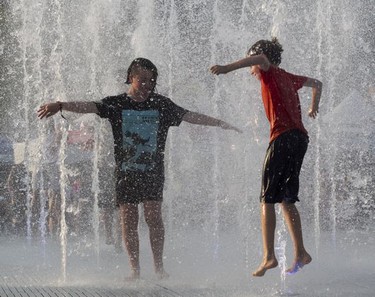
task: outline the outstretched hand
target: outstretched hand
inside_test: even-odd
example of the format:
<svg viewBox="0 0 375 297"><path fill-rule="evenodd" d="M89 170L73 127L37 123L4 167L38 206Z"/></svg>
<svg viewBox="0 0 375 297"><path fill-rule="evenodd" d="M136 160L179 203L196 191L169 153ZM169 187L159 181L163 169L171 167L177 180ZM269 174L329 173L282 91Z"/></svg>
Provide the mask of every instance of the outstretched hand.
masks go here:
<svg viewBox="0 0 375 297"><path fill-rule="evenodd" d="M41 120L42 119L45 117L47 118L52 116L56 114L60 109L60 104L58 103L46 103L48 104L41 105L38 111L37 110L38 116Z"/></svg>
<svg viewBox="0 0 375 297"><path fill-rule="evenodd" d="M226 65L222 66L224 65L215 65L210 68L211 73L216 74L214 75L225 74L229 72L229 71L228 67Z"/></svg>

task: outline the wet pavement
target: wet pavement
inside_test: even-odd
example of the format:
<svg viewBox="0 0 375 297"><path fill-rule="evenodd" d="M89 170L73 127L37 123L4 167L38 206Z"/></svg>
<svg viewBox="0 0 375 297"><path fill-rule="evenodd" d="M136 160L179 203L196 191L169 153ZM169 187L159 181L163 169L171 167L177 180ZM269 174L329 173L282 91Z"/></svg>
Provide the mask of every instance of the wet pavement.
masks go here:
<svg viewBox="0 0 375 297"><path fill-rule="evenodd" d="M172 275L169 279L160 281L156 279L153 270L151 253L148 245L142 244L141 255L142 279L136 282L128 282L124 279L130 273L126 253L116 253L113 246L108 246L103 243L97 246L91 242L76 241L70 240L65 250L61 247L61 243L55 240L37 241L29 241L25 239L0 237L0 297L61 297L172 297L176 296L189 297L225 297L286 296L313 297L348 296L373 297L375 290L374 241L365 233L360 239L356 233L354 239L345 234L337 243L337 248L333 249L331 243L323 239L319 256L313 255L313 262L295 275L283 279L280 267L268 271L263 278L255 278L250 276L251 271L258 263L256 255L250 256L248 264L237 243L230 238L222 238L217 258L212 256L211 250L204 251L204 245L191 234L172 249L170 243L166 253L165 263L167 271ZM146 238L142 238L142 243L147 242ZM188 246L191 241L194 245ZM66 257L64 262L64 252Z"/></svg>
<svg viewBox="0 0 375 297"><path fill-rule="evenodd" d="M54 284L49 281L50 276L42 274L39 268L37 273L33 272L32 268L25 269L25 267L9 266L2 266L0 270L0 297L16 297L20 296L25 297L47 297L51 296L82 297L115 297L119 296L140 297L152 296L156 297L191 296L191 293L178 292L166 286L148 281L142 280L126 285L119 286L115 284L111 287L108 285L100 285L96 286L95 283L85 284L71 284L68 282L58 282Z"/></svg>
<svg viewBox="0 0 375 297"><path fill-rule="evenodd" d="M92 246L88 247L81 246L74 251L69 250L65 266L62 262L60 243L49 242L45 244L37 243L30 243L25 240L12 240L0 237L0 297L30 297L34 296L41 297L82 297L121 297L125 296L134 297L143 297L204 296L215 296L211 289L195 289L183 286L177 289L168 285L169 280L163 281L157 281L150 271L144 278L134 282L125 281L125 277L128 273L127 260L124 253L116 254L114 250L106 246L101 246L100 256L95 254L95 250Z"/></svg>

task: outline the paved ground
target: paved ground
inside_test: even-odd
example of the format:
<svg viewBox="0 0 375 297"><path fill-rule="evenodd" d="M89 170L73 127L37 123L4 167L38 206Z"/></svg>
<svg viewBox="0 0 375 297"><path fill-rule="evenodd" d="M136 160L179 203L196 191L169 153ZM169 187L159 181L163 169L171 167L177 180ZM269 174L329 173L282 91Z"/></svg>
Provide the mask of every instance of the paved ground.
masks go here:
<svg viewBox="0 0 375 297"><path fill-rule="evenodd" d="M270 271L262 278L251 277L250 272L257 264L258 258L253 250L248 265L237 242L223 237L216 257L200 240L192 235L184 237L185 241L179 241L172 249L170 244L166 254L169 256L165 259L167 270L172 276L166 281L156 281L152 269L152 261L148 245L143 244L141 267L143 268L141 281L131 283L124 280L129 271L126 254L116 254L113 247L108 247L103 243L97 248L90 242L83 243L70 241L66 250L66 262L63 261L61 243L49 240L45 243L38 241L30 242L25 239L16 239L0 237L0 297L50 297L151 297L259 297L278 296L321 297L346 296L373 297L375 290L375 260L373 256L375 251L374 239L367 233L362 237L345 234L337 242L336 248L332 248L332 244L323 239L319 256L313 256L313 262L294 276L283 279L279 267ZM142 243L147 242L146 238L142 238Z"/></svg>
<svg viewBox="0 0 375 297"><path fill-rule="evenodd" d="M0 273L0 297L16 297L20 296L25 297L47 297L51 296L82 297L115 297L119 296L140 297L151 296L158 297L191 296L192 292L187 293L182 291L178 292L163 285L144 280L140 280L139 282L119 287L115 285L111 288L110 286L96 286L95 283L85 284L69 284L69 282L51 285L48 280L50 277L46 275L44 277L41 272L35 273L30 269L25 269L21 267L9 267L2 266ZM206 290L205 296L210 293ZM199 297L200 294L194 295Z"/></svg>
<svg viewBox="0 0 375 297"><path fill-rule="evenodd" d="M156 297L159 296L184 296L179 293L171 291L167 288L158 287L156 286L147 290L123 289L88 288L66 287L37 286L14 286L2 285L0 288L0 296L5 297L14 297L16 296L29 297L33 296L38 297L42 296L45 297L53 296L54 297L58 296L75 297L82 297L80 296L89 297L93 296L98 297L115 297L119 296L123 297L127 296L131 297L152 296Z"/></svg>
<svg viewBox="0 0 375 297"><path fill-rule="evenodd" d="M47 297L51 296L56 297L126 297L148 297L199 296L215 296L214 291L208 288L199 289L181 286L176 289L172 286L168 285L168 281L157 281L151 272L137 282L127 282L123 280L128 273L125 254L117 254L107 246L102 247L101 254L97 257L92 246L86 247L76 247L76 251L68 250L67 264L63 265L61 257L61 248L57 242L49 242L44 245L40 243L29 243L25 239L15 240L0 237L0 297ZM65 265L65 273L62 270ZM172 280L171 284L175 284Z"/></svg>

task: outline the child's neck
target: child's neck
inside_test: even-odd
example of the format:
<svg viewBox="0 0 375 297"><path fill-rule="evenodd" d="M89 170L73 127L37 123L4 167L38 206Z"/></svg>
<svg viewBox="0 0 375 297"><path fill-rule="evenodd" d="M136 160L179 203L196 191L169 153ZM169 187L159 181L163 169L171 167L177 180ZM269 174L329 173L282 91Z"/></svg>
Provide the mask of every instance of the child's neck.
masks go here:
<svg viewBox="0 0 375 297"><path fill-rule="evenodd" d="M128 96L134 101L138 102L142 102L147 100L149 96L145 96L137 92L134 92L134 91L130 89L128 93Z"/></svg>

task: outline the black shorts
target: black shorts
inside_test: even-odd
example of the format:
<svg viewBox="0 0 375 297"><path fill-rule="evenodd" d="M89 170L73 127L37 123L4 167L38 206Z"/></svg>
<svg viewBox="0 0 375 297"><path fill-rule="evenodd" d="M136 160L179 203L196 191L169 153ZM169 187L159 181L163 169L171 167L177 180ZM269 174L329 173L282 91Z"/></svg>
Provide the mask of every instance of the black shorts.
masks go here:
<svg viewBox="0 0 375 297"><path fill-rule="evenodd" d="M125 172L127 173L117 172L116 195L116 201L117 205L128 203L132 203L136 204L141 203L145 201L162 201L163 199L164 176L163 172Z"/></svg>
<svg viewBox="0 0 375 297"><path fill-rule="evenodd" d="M260 199L261 203L280 203L284 201L288 203L294 203L299 200L298 198L299 186L299 176L304 156L307 150L309 140L307 135L299 130L290 130L278 136L275 140L271 142L267 150L263 166L262 181L262 185Z"/></svg>

